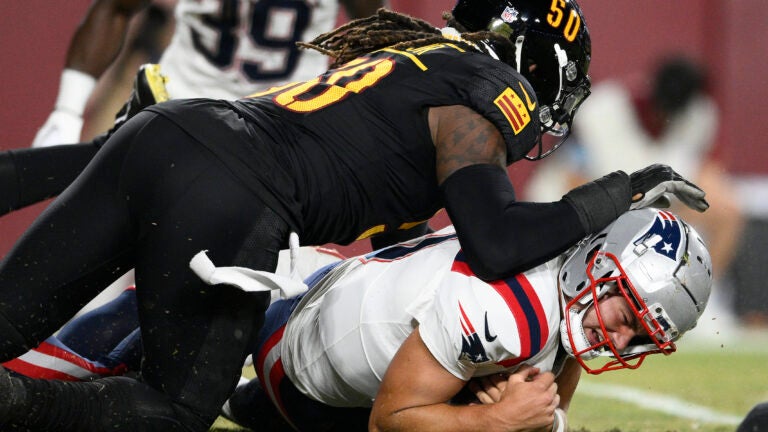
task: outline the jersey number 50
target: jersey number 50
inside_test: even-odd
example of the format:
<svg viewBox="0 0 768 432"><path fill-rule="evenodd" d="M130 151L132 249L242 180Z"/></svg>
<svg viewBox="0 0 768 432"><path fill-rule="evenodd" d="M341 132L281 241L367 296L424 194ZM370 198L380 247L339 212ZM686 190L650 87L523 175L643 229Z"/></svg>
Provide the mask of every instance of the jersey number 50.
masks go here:
<svg viewBox="0 0 768 432"><path fill-rule="evenodd" d="M573 42L578 33L581 26L581 19L577 12L569 5L567 9L569 12L568 17L563 30L563 35L568 42ZM566 8L565 1L563 0L552 0L550 7L550 12L547 16L547 21L553 28L559 28L563 21Z"/></svg>

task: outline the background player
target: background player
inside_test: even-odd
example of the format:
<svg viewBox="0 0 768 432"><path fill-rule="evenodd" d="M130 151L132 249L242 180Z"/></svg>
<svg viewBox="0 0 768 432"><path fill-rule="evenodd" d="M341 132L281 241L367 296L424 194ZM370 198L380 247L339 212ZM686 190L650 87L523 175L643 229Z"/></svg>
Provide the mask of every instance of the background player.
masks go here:
<svg viewBox="0 0 768 432"><path fill-rule="evenodd" d="M696 332L705 340L715 341L717 335L733 331L734 316L730 306L731 288L725 275L735 253L742 229L744 219L735 196L732 180L712 151L719 138L720 116L712 91L707 69L688 55L676 54L656 58L648 72L607 80L593 87L591 96L581 109L575 123L575 133L571 145L536 168L527 191L529 199L546 201L590 179L619 168L628 171L662 160L706 190L711 209L703 214L673 205L671 209L696 226L709 243L715 272L718 276L708 312L711 318Z"/></svg>
<svg viewBox="0 0 768 432"><path fill-rule="evenodd" d="M159 60L162 71L171 78L167 84L172 98L203 97L236 99L280 83L313 78L327 69L327 59L321 53L298 50L295 43L331 30L336 25L339 4L343 5L348 18L359 18L371 15L380 7L385 5L385 0L322 0L310 1L258 0L216 0L203 2L194 0L159 1L175 5L175 26L172 39ZM55 108L33 141L33 146L45 146L79 142L85 107L97 81L114 62L126 40L131 18L150 6L151 0L95 0L73 36L68 49Z"/></svg>

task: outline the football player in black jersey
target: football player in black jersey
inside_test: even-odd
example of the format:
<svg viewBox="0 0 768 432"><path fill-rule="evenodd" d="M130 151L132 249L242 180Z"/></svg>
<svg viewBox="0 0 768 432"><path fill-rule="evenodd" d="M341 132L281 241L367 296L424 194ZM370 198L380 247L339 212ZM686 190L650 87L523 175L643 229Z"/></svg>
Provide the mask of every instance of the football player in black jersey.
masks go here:
<svg viewBox="0 0 768 432"><path fill-rule="evenodd" d="M542 2L527 0L461 0L454 9L453 28L437 29L427 23L385 10L370 18L354 21L305 45L334 57L331 70L311 81L287 84L235 102L195 99L164 102L140 112L111 136L78 178L41 214L0 265L0 362L16 357L48 336L125 269L135 267L144 356L140 380L115 376L90 382L68 383L12 377L0 370L0 422L29 429L82 430L207 430L237 382L242 362L261 324L270 293L247 293L229 285L208 285L190 270L190 259L204 249L215 264L271 271L291 232L297 232L304 244L344 243L423 222L444 206L456 227L470 269L482 279L497 279L552 258L586 234L600 230L628 209L651 205L672 193L695 209L706 210L705 193L666 166L652 166L631 175L618 171L568 192L560 201L549 203L517 202L505 167L525 157L536 159L546 156L541 133L566 137L574 114L588 93L589 36L583 15L574 1Z"/></svg>

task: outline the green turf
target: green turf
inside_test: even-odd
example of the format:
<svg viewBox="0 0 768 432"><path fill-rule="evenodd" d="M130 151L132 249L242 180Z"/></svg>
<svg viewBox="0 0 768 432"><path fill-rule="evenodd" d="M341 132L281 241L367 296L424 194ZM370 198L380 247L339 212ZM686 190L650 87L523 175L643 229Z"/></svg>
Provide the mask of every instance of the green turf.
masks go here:
<svg viewBox="0 0 768 432"><path fill-rule="evenodd" d="M225 419L220 417L214 424L210 431L211 432L235 431L248 431L248 429L241 428L237 425Z"/></svg>
<svg viewBox="0 0 768 432"><path fill-rule="evenodd" d="M768 400L768 336L764 333L747 333L736 339L727 339L727 342L701 345L700 341L687 344L684 339L679 345L679 351L669 356L651 356L637 371L616 371L594 376L583 376L569 411L569 426L571 430L596 432L671 431L735 431L736 425L732 422L741 418L758 402ZM675 414L668 414L655 409L645 408L632 402L613 399L603 387L616 385L636 389L645 393L674 398L682 404ZM716 417L708 421L702 421L701 417L693 419L682 417L683 412L689 412L697 408L705 408ZM596 397L594 393L605 390L603 397Z"/></svg>
<svg viewBox="0 0 768 432"><path fill-rule="evenodd" d="M701 341L681 341L678 352L668 356L650 356L640 368L634 371L616 371L594 376L584 374L569 411L569 430L576 432L630 432L661 431L731 432L735 430L734 422L743 417L754 404L768 399L768 331L743 333L737 338L723 337L721 342L715 334L705 344ZM638 392L654 396L673 398L682 405L673 410L676 414L668 414L652 408L644 408L632 402L618 400L611 396L613 388L629 389L629 399L634 401ZM682 411L689 412L699 407L720 422L682 417ZM211 431L243 431L232 424L220 419ZM662 401L651 397L656 402Z"/></svg>

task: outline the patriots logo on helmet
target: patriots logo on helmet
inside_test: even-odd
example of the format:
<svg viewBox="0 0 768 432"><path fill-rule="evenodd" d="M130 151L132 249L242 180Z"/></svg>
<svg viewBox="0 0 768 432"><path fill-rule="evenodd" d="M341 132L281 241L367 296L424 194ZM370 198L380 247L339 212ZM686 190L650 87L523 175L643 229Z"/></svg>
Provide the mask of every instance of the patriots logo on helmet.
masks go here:
<svg viewBox="0 0 768 432"><path fill-rule="evenodd" d="M462 350L459 359L467 360L474 363L479 363L488 361L489 359L480 338L465 312L460 302L459 301L460 321L462 332Z"/></svg>
<svg viewBox="0 0 768 432"><path fill-rule="evenodd" d="M632 243L636 246L646 241L655 235L661 236L661 240L655 243L652 247L656 252L673 260L675 260L681 241L681 230L679 222L673 214L663 211L659 211L651 227L646 232Z"/></svg>

